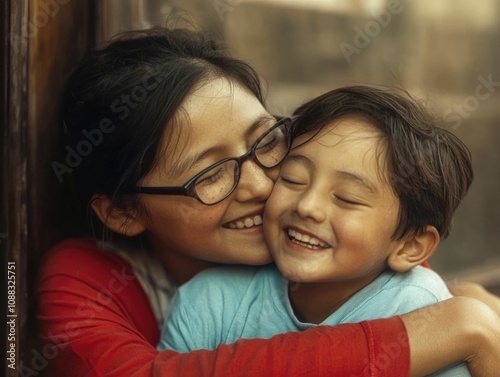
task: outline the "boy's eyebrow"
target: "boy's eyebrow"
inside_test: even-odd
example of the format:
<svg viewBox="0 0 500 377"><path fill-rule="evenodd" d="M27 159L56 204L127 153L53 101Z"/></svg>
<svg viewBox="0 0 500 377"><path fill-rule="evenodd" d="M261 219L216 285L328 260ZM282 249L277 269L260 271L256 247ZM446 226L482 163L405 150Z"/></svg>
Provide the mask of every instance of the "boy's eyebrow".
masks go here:
<svg viewBox="0 0 500 377"><path fill-rule="evenodd" d="M367 178L358 174L344 170L335 170L334 173L342 179L349 181L361 186L369 191L374 194L379 193L375 185ZM305 155L295 154L292 153L287 156L286 159L295 161L306 166L306 168L313 169L314 165L313 161Z"/></svg>
<svg viewBox="0 0 500 377"><path fill-rule="evenodd" d="M335 173L340 177L346 180L354 182L356 184L360 185L372 193L378 193L378 190L377 190L375 185L368 179L367 178L352 172L341 170L336 170Z"/></svg>
<svg viewBox="0 0 500 377"><path fill-rule="evenodd" d="M304 165L308 168L312 168L315 166L314 165L313 161L304 155L298 154L294 154L293 151L286 157L286 160L292 160L299 163Z"/></svg>

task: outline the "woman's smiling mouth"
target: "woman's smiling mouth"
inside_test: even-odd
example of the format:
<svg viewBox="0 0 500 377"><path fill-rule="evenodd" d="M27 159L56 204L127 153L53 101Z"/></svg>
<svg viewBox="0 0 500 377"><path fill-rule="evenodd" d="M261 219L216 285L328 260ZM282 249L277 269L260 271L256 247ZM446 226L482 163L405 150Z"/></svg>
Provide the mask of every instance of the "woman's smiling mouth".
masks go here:
<svg viewBox="0 0 500 377"><path fill-rule="evenodd" d="M250 227L258 226L262 224L262 216L260 215L254 215L244 218L242 218L236 221L228 223L226 226L231 229L235 229L252 228Z"/></svg>

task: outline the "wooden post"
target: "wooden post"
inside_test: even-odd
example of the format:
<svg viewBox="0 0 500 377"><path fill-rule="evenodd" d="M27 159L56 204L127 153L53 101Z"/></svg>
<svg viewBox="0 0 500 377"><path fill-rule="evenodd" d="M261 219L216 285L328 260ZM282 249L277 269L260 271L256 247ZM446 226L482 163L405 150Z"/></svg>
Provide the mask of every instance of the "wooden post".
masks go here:
<svg viewBox="0 0 500 377"><path fill-rule="evenodd" d="M2 28L0 32L2 41L1 75L2 91L0 99L2 110L1 124L2 144L1 162L2 170L0 225L0 245L2 249L2 278L15 280L15 284L7 280L7 288L2 294L2 324L2 340L7 347L7 359L2 357L2 374L10 377L22 375L39 376L51 376L46 364L51 355L45 355L43 349L39 348L36 339L36 325L34 314L36 303L32 289L40 256L61 237L52 220L58 216L57 207L52 206L51 193L57 190L57 181L51 167L60 127L58 116L59 100L64 82L74 66L88 47L94 43L94 0L4 0L2 4ZM13 349L11 363L9 351Z"/></svg>

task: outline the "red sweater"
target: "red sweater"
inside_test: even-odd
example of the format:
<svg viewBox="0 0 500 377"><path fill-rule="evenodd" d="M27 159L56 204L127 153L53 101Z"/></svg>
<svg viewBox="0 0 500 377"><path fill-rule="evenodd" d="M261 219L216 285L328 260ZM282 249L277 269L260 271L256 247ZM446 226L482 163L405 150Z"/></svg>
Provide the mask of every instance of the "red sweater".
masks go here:
<svg viewBox="0 0 500 377"><path fill-rule="evenodd" d="M298 333L281 334L269 339L241 340L232 345L222 345L212 351L202 350L184 354L168 351L158 352L155 348L160 334L148 299L129 265L119 256L99 248L89 239L64 241L47 254L41 268L37 288L39 306L37 315L40 325L44 357L50 361L57 377L113 377L180 376L333 376L342 377L407 376L409 372L409 345L406 331L400 317L331 327L317 327Z"/></svg>

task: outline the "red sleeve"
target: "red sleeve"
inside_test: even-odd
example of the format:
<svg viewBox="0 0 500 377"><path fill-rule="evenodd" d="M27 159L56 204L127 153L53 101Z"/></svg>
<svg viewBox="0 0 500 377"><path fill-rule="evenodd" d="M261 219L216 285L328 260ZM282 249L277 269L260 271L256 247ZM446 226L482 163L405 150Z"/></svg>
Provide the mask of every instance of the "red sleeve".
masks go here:
<svg viewBox="0 0 500 377"><path fill-rule="evenodd" d="M184 354L167 351L159 352L154 348L160 335L148 299L128 264L112 253L100 249L90 240L71 240L59 245L46 256L40 272L37 290L39 305L37 314L40 325L44 357L50 361L57 377L138 377L155 376L159 377L214 376L310 376L405 376L409 374L409 349L406 331L400 317L332 327L318 327L299 333L280 334L270 339L241 340L232 345L222 345L214 351L202 350Z"/></svg>

